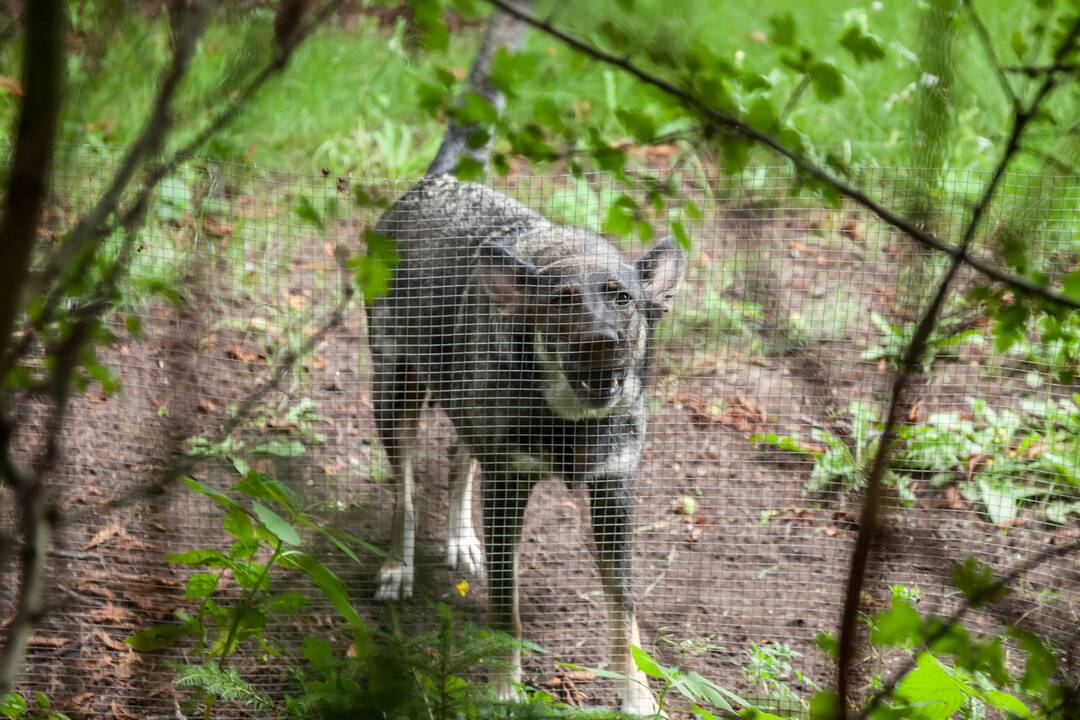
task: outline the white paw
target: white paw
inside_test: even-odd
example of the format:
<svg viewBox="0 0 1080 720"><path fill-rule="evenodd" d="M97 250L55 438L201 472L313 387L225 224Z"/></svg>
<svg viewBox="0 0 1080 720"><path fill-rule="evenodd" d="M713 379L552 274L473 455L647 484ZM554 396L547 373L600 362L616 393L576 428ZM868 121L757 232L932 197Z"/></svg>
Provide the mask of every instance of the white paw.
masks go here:
<svg viewBox="0 0 1080 720"><path fill-rule="evenodd" d="M489 684L496 699L501 702L517 702L521 700L516 683L520 683L520 671L516 673L507 669L493 669Z"/></svg>
<svg viewBox="0 0 1080 720"><path fill-rule="evenodd" d="M631 682L623 689L621 707L621 711L627 715L649 717L667 717L666 714L660 714L655 698L647 686L636 682Z"/></svg>
<svg viewBox="0 0 1080 720"><path fill-rule="evenodd" d="M377 580L378 584L375 594L375 599L383 602L403 600L411 597L413 586L413 568L399 561L391 560L386 560L380 569Z"/></svg>
<svg viewBox="0 0 1080 720"><path fill-rule="evenodd" d="M447 539L446 565L451 569L463 568L471 575L480 575L483 561L481 544L472 528L465 528L460 530L450 532Z"/></svg>

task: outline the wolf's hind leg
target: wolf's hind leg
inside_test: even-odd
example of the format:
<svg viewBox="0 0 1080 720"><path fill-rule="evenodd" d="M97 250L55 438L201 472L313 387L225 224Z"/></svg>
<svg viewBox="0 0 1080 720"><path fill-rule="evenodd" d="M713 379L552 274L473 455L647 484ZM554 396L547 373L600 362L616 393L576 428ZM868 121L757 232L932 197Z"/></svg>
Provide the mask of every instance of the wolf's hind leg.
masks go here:
<svg viewBox="0 0 1080 720"><path fill-rule="evenodd" d="M450 484L450 505L448 517L448 532L446 548L446 566L452 569L462 568L474 575L480 573L483 561L482 556L481 543L477 536L473 523L473 484L480 465L473 459L464 443L458 440L451 449Z"/></svg>

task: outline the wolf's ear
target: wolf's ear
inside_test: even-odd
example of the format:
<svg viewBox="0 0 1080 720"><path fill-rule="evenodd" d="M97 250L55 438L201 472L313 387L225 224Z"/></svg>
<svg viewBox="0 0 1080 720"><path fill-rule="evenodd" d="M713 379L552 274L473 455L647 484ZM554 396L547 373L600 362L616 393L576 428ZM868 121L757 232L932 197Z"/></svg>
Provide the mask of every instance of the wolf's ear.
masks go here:
<svg viewBox="0 0 1080 720"><path fill-rule="evenodd" d="M685 253L677 244L671 236L657 242L647 253L637 260L636 269L650 299L666 311L670 311L673 305L674 297L684 279L687 268L687 258Z"/></svg>
<svg viewBox="0 0 1080 720"><path fill-rule="evenodd" d="M475 276L491 301L501 312L508 313L522 312L534 304L541 281L539 274L532 264L515 256L506 248L491 242L484 242L479 246L476 257Z"/></svg>

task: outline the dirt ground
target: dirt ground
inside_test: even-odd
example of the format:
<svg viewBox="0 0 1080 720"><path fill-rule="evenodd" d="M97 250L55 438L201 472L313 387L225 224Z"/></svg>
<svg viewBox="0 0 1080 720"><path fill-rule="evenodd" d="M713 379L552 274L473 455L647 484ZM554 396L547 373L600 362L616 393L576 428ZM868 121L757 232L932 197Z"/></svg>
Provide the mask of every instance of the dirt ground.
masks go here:
<svg viewBox="0 0 1080 720"><path fill-rule="evenodd" d="M889 369L858 357L879 336L868 315L904 313L898 302L914 290L893 280L903 253L910 250L855 212L763 208L734 203L710 213L697 229L690 281L660 333L660 360L644 462L637 485L635 579L644 644L664 661L698 671L728 688L777 705L776 695L744 673L752 645L785 644L800 654L790 663L818 685L830 682L829 664L813 643L817 633L836 629L859 499L840 492L806 494L811 463L747 440L757 431L809 437L812 426L844 433L843 411L851 400L881 402ZM119 371L124 390L111 398L92 391L75 406L58 490L64 507L78 515L60 530L50 563L54 585L46 620L31 642L25 687L44 690L71 717L176 717L167 658L183 657L183 648L163 655L133 653L121 641L127 634L184 608L183 573L163 560L165 553L221 542L216 508L180 488L112 512L100 508L154 478L189 436L207 433L263 378L274 348L289 332L278 320L293 311L321 317L332 302L335 241L355 249L360 222L342 224L331 239L314 239L308 231L269 242L279 272L244 283L253 255L239 272L225 254L190 267L189 311L155 302L143 308L144 336L121 339L105 356ZM333 523L383 546L389 538L390 489L372 423L362 311L357 307L281 390L267 397L276 412L239 433L252 447L268 434L298 438L303 429L281 417L304 398L313 402L312 427L324 440L308 442L304 457L254 459L312 497L340 502ZM602 680L555 684L560 662L604 666L604 604L588 541L583 500L553 480L538 487L527 517L520 566L524 633L547 651L526 659L526 679L575 703L611 703L611 688ZM887 607L890 585L918 587L922 610L945 612L959 601L948 580L951 561L970 554L1003 569L1080 532L1077 525L1051 526L1033 509L1007 529L993 524L949 487L923 486L912 508L894 501L865 600L867 613ZM425 627L434 616L430 600L448 601L482 621L485 581L443 569L449 424L438 412L427 412L421 429L419 571L417 597L402 608L407 628ZM1080 570L1074 558L1043 565L1012 595L977 618L987 628L1000 619L1030 628L1075 651L1080 620ZM966 409L970 395L1012 407L1029 391L1019 365L972 351L958 359L942 360L918 391L922 412ZM362 567L327 551L324 556L345 581L366 618L382 623L383 611L370 600L377 558L367 554ZM245 675L272 692L286 687L273 664L251 657ZM222 485L232 480L225 463L207 462L194 471L201 480ZM321 626L333 637L332 611L326 606L305 614L304 627ZM0 592L0 623L10 616L11 575ZM868 654L859 665L865 675L879 671L889 660ZM781 671L791 690L808 699L812 687ZM750 300L761 310L750 320L730 309ZM28 405L26 447L33 443L35 407ZM685 496L695 499L692 515L673 512Z"/></svg>

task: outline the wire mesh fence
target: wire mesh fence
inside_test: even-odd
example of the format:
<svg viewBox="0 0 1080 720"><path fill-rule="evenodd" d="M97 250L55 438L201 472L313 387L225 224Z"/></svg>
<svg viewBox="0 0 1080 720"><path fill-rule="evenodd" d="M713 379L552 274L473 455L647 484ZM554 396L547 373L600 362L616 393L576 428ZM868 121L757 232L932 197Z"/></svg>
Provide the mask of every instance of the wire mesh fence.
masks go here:
<svg viewBox="0 0 1080 720"><path fill-rule="evenodd" d="M47 614L31 640L22 687L49 693L56 706L76 716L176 717L173 662L191 658L190 642L159 652L135 652L122 641L133 632L198 608L184 593L192 569L165 559L172 552L225 545L221 507L176 481L145 497L180 457L198 482L227 492L248 466L280 478L333 526L371 544L350 557L321 537L304 535L302 547L338 573L358 613L375 626L386 621L376 594L401 602L399 619L410 631L433 625L437 601L522 634L545 650L524 656L523 679L575 704L614 703L617 683L567 671L559 663L619 668L609 649L609 610L618 630L633 596L641 644L663 661L690 669L774 708L797 712L814 688L831 682L831 664L814 640L838 624L866 460L874 452L889 381L922 302L944 264L861 209L799 197L788 169L758 168L726 180L684 170L669 181L696 208L684 219L692 242L684 265L674 242L649 255L644 226L665 233L668 218L652 210L644 191L604 175L496 178L487 191L431 180L390 211L378 228L395 240L400 262L391 292L371 309L344 295L354 270L342 261L359 253L386 207L409 191L411 183L372 182L329 174L308 176L200 159L159 187L112 322L117 338L99 353L120 381L112 394L92 384L73 406L53 487L67 516L51 551ZM963 297L978 278L966 275L945 314L909 407L888 481L888 528L873 560L865 611L886 608L893 592L917 599L924 611L948 612L962 600L950 583L951 563L972 555L1001 571L1080 534L1080 418L1069 335L1042 343L1034 326L1003 352L981 306ZM980 253L999 259L1019 232L1029 241L1028 267L1056 275L1076 268L1080 185L1074 178L1016 176L1003 183ZM976 613L976 628L1014 622L1075 651L1080 623L1080 567L1069 555L1035 567L1007 602ZM873 168L858 183L893 208L920 208L929 176L937 190L921 219L944 238L954 237L983 175ZM117 159L101 148L66 148L49 214L49 234L58 235L100 194ZM304 633L323 633L343 649L349 642L326 601L273 624L286 656ZM255 647L239 663L242 676L275 698L290 688L282 661ZM19 447L27 454L41 441L40 409L31 395L18 406ZM9 563L0 590L0 618L10 619L17 573ZM414 483L413 529L394 493ZM638 230L632 239L599 239L623 218ZM857 668L865 681L890 661L867 655ZM6 495L3 532L14 533ZM271 376L281 381L248 403ZM514 578L520 616L511 610Z"/></svg>

